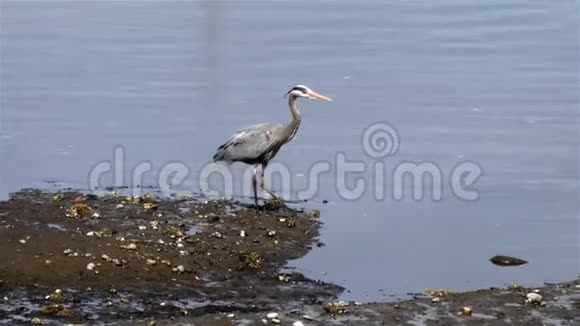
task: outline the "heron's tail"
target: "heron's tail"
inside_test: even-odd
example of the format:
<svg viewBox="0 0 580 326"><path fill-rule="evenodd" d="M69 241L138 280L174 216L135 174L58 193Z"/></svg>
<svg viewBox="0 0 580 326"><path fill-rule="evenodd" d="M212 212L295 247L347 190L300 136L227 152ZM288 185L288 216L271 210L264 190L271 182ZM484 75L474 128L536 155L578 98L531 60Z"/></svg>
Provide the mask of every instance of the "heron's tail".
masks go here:
<svg viewBox="0 0 580 326"><path fill-rule="evenodd" d="M213 161L216 162L220 161L225 160L226 148L226 144L222 144L217 150L213 157Z"/></svg>

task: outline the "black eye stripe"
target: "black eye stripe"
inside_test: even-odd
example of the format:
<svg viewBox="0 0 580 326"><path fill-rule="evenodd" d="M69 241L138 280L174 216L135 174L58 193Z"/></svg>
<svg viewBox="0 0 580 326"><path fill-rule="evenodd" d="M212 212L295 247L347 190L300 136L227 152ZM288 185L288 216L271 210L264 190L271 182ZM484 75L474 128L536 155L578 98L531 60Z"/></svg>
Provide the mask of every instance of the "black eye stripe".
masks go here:
<svg viewBox="0 0 580 326"><path fill-rule="evenodd" d="M300 87L295 87L291 90L294 91L292 90L297 90L301 92L306 94L307 92L308 91L304 88Z"/></svg>

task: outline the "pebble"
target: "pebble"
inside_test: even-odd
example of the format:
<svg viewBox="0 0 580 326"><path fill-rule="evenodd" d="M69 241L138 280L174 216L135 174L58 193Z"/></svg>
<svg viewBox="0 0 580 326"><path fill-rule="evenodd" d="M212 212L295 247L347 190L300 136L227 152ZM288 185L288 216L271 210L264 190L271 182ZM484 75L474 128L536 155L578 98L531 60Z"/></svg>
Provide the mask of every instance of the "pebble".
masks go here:
<svg viewBox="0 0 580 326"><path fill-rule="evenodd" d="M103 260L107 261L111 261L111 259L108 255L104 254L101 256Z"/></svg>
<svg viewBox="0 0 580 326"><path fill-rule="evenodd" d="M21 239L18 241L22 244L26 244L26 240L25 239Z"/></svg>
<svg viewBox="0 0 580 326"><path fill-rule="evenodd" d="M96 266L95 264L91 262L92 263L87 264L86 269L89 270L94 270Z"/></svg>
<svg viewBox="0 0 580 326"><path fill-rule="evenodd" d="M240 237L245 237L246 236L246 232L243 230L241 230L240 233Z"/></svg>
<svg viewBox="0 0 580 326"><path fill-rule="evenodd" d="M465 306L461 308L460 313L462 315L467 316L471 316L472 314L472 308L467 306Z"/></svg>
<svg viewBox="0 0 580 326"><path fill-rule="evenodd" d="M49 265L50 263L51 265L52 261L48 259L46 261L45 259L45 264Z"/></svg>
<svg viewBox="0 0 580 326"><path fill-rule="evenodd" d="M543 299L543 298L540 294L532 292L531 292L527 294L526 293L526 298L525 302L527 303L534 304L541 304Z"/></svg>
<svg viewBox="0 0 580 326"><path fill-rule="evenodd" d="M92 218L99 218L100 216L100 214L96 212L92 214Z"/></svg>
<svg viewBox="0 0 580 326"><path fill-rule="evenodd" d="M32 319L31 322L32 325L45 325L45 321L37 317L36 317Z"/></svg>
<svg viewBox="0 0 580 326"><path fill-rule="evenodd" d="M432 299L431 302L436 303L437 303L441 301L441 298L437 297L436 297Z"/></svg>
<svg viewBox="0 0 580 326"><path fill-rule="evenodd" d="M90 231L89 233L88 231L86 235L89 236L94 236L95 234L95 232L94 231Z"/></svg>
<svg viewBox="0 0 580 326"><path fill-rule="evenodd" d="M275 312L271 312L269 313L265 316L269 319L274 319L279 317L279 314Z"/></svg>
<svg viewBox="0 0 580 326"><path fill-rule="evenodd" d="M275 324L279 324L281 323L280 319L275 318L270 320L272 321L271 322Z"/></svg>
<svg viewBox="0 0 580 326"><path fill-rule="evenodd" d="M182 273L186 272L185 271L185 267L182 265L178 265L176 269L177 269L177 272Z"/></svg>
<svg viewBox="0 0 580 326"><path fill-rule="evenodd" d="M233 318L236 316L232 313L231 313L226 316L229 318Z"/></svg>
<svg viewBox="0 0 580 326"><path fill-rule="evenodd" d="M131 250L135 250L137 249L137 245L135 243L131 243L125 246L120 246L121 248Z"/></svg>
<svg viewBox="0 0 580 326"><path fill-rule="evenodd" d="M72 252L72 249L66 249L62 252L66 255L68 255L72 254L73 250Z"/></svg>
<svg viewBox="0 0 580 326"><path fill-rule="evenodd" d="M156 260L152 259L147 259L146 262L148 265L154 265L158 262Z"/></svg>
<svg viewBox="0 0 580 326"><path fill-rule="evenodd" d="M143 231L147 229L148 228L144 225L140 225L139 227L138 225L138 229L141 231Z"/></svg>
<svg viewBox="0 0 580 326"><path fill-rule="evenodd" d="M295 321L293 324L293 326L304 326L304 323L301 321Z"/></svg>

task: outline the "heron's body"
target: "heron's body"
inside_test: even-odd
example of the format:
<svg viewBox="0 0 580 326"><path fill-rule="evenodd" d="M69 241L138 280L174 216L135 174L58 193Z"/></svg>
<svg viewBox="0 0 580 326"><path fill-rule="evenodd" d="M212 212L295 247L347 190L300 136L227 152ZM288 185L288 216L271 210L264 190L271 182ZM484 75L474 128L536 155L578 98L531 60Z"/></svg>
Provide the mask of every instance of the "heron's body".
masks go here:
<svg viewBox="0 0 580 326"><path fill-rule="evenodd" d="M237 161L252 165L256 164L267 165L269 161L273 158L284 144L292 139L292 136L285 141L286 126L281 124L267 123L262 123L250 126L236 133L225 143L219 147L217 153L213 156L214 161L236 162ZM295 129L298 129L299 124Z"/></svg>
<svg viewBox="0 0 580 326"><path fill-rule="evenodd" d="M301 115L296 103L298 97L328 100L332 99L316 93L304 86L298 85L291 89L287 94L289 97L289 105L292 116L291 122L287 125L268 123L263 123L250 126L239 131L231 136L229 140L219 147L216 153L213 157L214 162L223 161L230 163L235 162L241 162L255 166L253 182L254 198L257 207L257 176L258 166L262 166L261 177L261 187L275 197L271 192L264 188L264 171L269 162L278 152L282 146L293 139L299 129L301 121Z"/></svg>

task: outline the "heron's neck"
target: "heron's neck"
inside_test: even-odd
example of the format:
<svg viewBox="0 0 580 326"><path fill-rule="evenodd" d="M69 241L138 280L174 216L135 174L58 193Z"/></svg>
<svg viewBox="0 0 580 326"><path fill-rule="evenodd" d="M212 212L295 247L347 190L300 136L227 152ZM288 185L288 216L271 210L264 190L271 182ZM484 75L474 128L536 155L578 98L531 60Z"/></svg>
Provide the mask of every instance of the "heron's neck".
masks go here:
<svg viewBox="0 0 580 326"><path fill-rule="evenodd" d="M289 141L293 138L297 131L300 125L301 121L301 115L299 110L297 106L297 97L293 96L290 96L289 101L289 105L292 116L292 120L291 121L286 128L288 141Z"/></svg>

